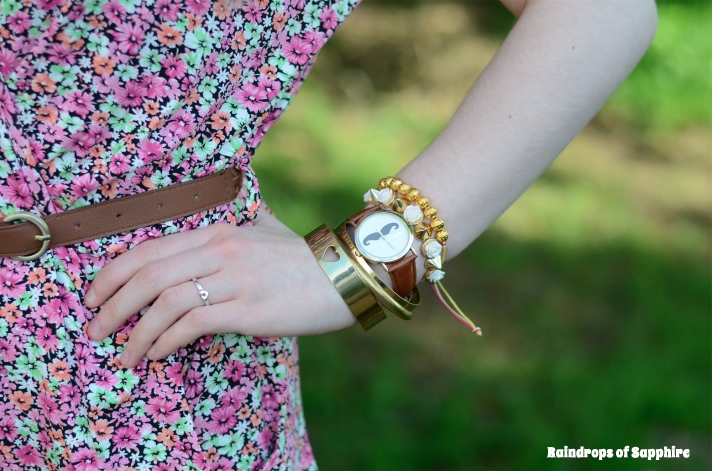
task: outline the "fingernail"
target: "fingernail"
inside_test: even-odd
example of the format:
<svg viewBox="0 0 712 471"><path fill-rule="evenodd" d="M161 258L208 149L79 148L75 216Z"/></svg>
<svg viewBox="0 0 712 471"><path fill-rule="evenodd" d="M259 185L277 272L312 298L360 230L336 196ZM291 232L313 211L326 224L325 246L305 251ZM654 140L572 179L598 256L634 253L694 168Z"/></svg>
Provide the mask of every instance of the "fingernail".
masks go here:
<svg viewBox="0 0 712 471"><path fill-rule="evenodd" d="M100 329L97 322L93 321L91 321L88 326L87 331L88 335L90 339L95 340L99 338L100 336Z"/></svg>
<svg viewBox="0 0 712 471"><path fill-rule="evenodd" d="M151 346L147 353L147 356L150 360L150 358L156 351L156 350L155 346Z"/></svg>
<svg viewBox="0 0 712 471"><path fill-rule="evenodd" d="M126 365L129 363L130 359L130 355L128 351L126 350L124 350L120 358L120 360L121 364L125 366Z"/></svg>
<svg viewBox="0 0 712 471"><path fill-rule="evenodd" d="M85 298L85 304L88 306L93 305L96 299L95 300L96 297L92 289L90 288L88 292L86 293Z"/></svg>

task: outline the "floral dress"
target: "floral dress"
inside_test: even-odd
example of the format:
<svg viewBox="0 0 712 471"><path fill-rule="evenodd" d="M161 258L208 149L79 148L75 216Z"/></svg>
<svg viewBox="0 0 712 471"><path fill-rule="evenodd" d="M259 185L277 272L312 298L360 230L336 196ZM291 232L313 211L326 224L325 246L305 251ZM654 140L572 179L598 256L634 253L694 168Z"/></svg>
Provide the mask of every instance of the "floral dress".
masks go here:
<svg viewBox="0 0 712 471"><path fill-rule="evenodd" d="M178 219L47 251L40 259L28 263L0 257L0 467L5 471L24 469L75 470L289 470L316 469L305 427L301 405L296 340L292 338L254 338L236 334L208 335L160 361L143 360L135 369L122 369L118 359L144 308L104 341L91 342L85 334L86 324L98 310L84 307L83 296L96 273L113 258L144 240L218 223L248 226L265 207L250 163L256 148L297 92L323 45L360 0L247 0L242 5L221 0L0 0L0 218L21 210L46 215L187 181L231 166L244 172L243 190L233 202Z"/></svg>

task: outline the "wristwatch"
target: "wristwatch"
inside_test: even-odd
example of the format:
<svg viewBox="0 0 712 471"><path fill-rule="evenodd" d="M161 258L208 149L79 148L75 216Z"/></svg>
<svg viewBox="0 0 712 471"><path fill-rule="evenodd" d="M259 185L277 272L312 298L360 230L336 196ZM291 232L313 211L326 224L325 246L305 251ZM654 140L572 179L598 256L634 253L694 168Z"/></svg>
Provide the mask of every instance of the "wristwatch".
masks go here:
<svg viewBox="0 0 712 471"><path fill-rule="evenodd" d="M389 275L393 286L393 291L403 298L407 298L416 286L416 263L417 255L412 246L414 237L413 230L410 224L398 213L382 209L379 205L372 205L356 213L344 221L346 225L351 225L354 229L353 241L357 249L366 260L381 265Z"/></svg>
<svg viewBox="0 0 712 471"><path fill-rule="evenodd" d="M352 263L358 274L376 299L379 305L385 310L387 310L405 320L412 319L413 311L420 303L420 296L417 285L410 294L407 299L400 296L391 289L371 267L368 261L363 258L353 242L353 240L348 232L345 220L334 231L338 240L342 243L347 257Z"/></svg>

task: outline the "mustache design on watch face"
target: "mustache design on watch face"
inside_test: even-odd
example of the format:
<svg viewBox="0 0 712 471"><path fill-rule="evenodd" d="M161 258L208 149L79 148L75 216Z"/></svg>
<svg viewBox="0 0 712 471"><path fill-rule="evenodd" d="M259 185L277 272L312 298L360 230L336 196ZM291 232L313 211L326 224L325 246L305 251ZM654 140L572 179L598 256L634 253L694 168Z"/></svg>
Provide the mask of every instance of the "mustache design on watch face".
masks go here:
<svg viewBox="0 0 712 471"><path fill-rule="evenodd" d="M363 246L368 246L372 240L373 241L381 239L381 234L385 235L390 233L390 231L399 227L399 223L389 223L381 228L381 233L377 232L372 233L367 236L363 239Z"/></svg>

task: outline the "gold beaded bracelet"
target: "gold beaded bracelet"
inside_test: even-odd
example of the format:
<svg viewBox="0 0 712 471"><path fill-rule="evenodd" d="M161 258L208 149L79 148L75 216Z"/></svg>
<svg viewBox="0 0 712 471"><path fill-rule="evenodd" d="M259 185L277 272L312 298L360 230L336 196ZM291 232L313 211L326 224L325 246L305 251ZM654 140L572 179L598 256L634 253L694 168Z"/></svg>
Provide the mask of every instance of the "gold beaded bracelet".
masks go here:
<svg viewBox="0 0 712 471"><path fill-rule="evenodd" d="M421 252L426 258L426 271L422 279L432 284L441 280L445 273L442 269L446 253L446 246L449 235L448 231L444 229L444 221L437 216L439 210L430 204L429 198L420 194L419 190L395 177L387 177L380 180L378 186L379 190L390 189L393 193L393 199L372 194L371 198L376 200L383 207L391 208L402 215L407 222L413 226L414 235L422 241ZM423 222L423 218L427 218L429 223Z"/></svg>

